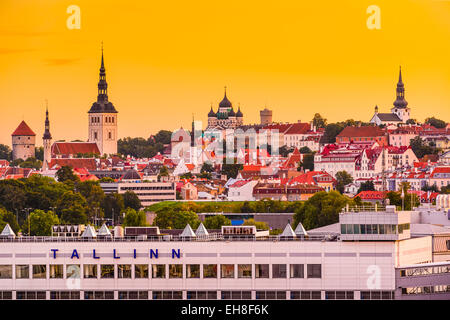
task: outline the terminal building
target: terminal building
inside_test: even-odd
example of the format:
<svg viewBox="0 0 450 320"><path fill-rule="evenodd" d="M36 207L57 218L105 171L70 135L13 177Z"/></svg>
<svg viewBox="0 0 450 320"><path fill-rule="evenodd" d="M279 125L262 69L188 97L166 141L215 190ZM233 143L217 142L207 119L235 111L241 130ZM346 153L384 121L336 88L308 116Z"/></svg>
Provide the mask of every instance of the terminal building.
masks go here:
<svg viewBox="0 0 450 320"><path fill-rule="evenodd" d="M130 228L110 230L104 226L98 230L86 225L82 234L71 233L67 236L39 237L17 237L7 224L0 237L0 299L220 299L289 299L293 300L312 299L330 300L335 299L363 300L374 299L450 299L450 257L445 262L443 252L437 252L434 243L437 234L446 245L447 258L450 251L450 234L445 226L428 229L411 223L411 212L396 211L395 206L375 209L344 208L338 223L307 231L300 224L294 229L288 224L280 235L271 236L268 231L256 230L255 226L223 226L221 230L207 230L202 224L194 231L188 224L184 230L160 230L156 227ZM437 254L441 261L435 261Z"/></svg>

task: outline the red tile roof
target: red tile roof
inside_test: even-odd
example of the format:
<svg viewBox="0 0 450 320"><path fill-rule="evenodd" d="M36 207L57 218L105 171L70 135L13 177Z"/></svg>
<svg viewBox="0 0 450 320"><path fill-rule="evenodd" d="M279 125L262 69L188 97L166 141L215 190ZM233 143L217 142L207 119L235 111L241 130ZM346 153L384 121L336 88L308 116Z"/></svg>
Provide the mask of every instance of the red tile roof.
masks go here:
<svg viewBox="0 0 450 320"><path fill-rule="evenodd" d="M382 200L384 197L384 195L382 191L361 191L360 193L355 196L355 198L358 197L362 198L360 199L363 200Z"/></svg>
<svg viewBox="0 0 450 320"><path fill-rule="evenodd" d="M310 128L310 124L306 123L295 123L284 133L287 134L306 134Z"/></svg>
<svg viewBox="0 0 450 320"><path fill-rule="evenodd" d="M96 170L96 163L94 158L54 158L50 160L49 168L53 168L56 166L60 167L65 166L70 166L73 168L85 168L88 170Z"/></svg>
<svg viewBox="0 0 450 320"><path fill-rule="evenodd" d="M36 135L31 129L25 122L26 121L22 121L16 129L12 134L12 136L34 136Z"/></svg>
<svg viewBox="0 0 450 320"><path fill-rule="evenodd" d="M386 134L385 133L380 127L376 126L362 126L360 127L348 126L344 128L344 130L336 137L350 137L348 138L357 137L376 137L383 136Z"/></svg>
<svg viewBox="0 0 450 320"><path fill-rule="evenodd" d="M83 154L100 154L100 150L95 142L55 142L52 146L51 151L53 155L75 155L80 153Z"/></svg>

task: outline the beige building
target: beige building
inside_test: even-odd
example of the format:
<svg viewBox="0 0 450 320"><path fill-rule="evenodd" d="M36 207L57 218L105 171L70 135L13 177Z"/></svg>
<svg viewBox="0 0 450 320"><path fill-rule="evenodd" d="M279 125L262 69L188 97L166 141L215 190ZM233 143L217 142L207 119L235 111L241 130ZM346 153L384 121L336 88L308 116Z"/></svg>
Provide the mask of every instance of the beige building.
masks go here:
<svg viewBox="0 0 450 320"><path fill-rule="evenodd" d="M260 121L261 125L267 125L272 123L272 110L270 110L266 108L265 107L263 111L262 109L260 112Z"/></svg>
<svg viewBox="0 0 450 320"><path fill-rule="evenodd" d="M23 120L12 134L12 160L20 159L18 158L25 160L31 157L35 157L35 137L36 135L26 123Z"/></svg>
<svg viewBox="0 0 450 320"><path fill-rule="evenodd" d="M96 142L100 151L101 155L108 154L106 155L117 154L118 124L117 125L118 113L112 103L108 101L106 76L104 64L103 53L102 54L100 73L100 79L98 85L98 96L97 101L93 103L93 104L88 112L89 127L88 132L88 142Z"/></svg>

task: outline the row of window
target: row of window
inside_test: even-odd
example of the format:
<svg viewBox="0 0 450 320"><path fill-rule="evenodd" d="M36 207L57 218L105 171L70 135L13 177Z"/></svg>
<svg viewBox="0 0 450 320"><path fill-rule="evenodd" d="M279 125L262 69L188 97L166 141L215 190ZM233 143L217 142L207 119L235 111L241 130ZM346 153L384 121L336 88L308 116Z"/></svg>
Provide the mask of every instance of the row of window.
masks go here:
<svg viewBox="0 0 450 320"><path fill-rule="evenodd" d="M416 268L412 268L400 270L400 277L421 276L435 274L450 273L450 265L446 266L426 267Z"/></svg>
<svg viewBox="0 0 450 320"><path fill-rule="evenodd" d="M105 123L113 123L115 122L115 118L111 116L107 116L106 118L105 116ZM101 121L101 117L91 117L91 123L100 123Z"/></svg>
<svg viewBox="0 0 450 320"><path fill-rule="evenodd" d="M424 294L445 293L450 293L450 285L438 285L434 286L414 287L402 288L402 294L406 295L417 294Z"/></svg>
<svg viewBox="0 0 450 320"><path fill-rule="evenodd" d="M410 223L405 224L401 224L397 225L393 224L341 224L341 234L401 234L405 230L410 230Z"/></svg>
<svg viewBox="0 0 450 320"><path fill-rule="evenodd" d="M254 292L255 299L260 300L286 300L288 295L291 300L321 300L322 296L321 291L308 290L298 291L291 291L287 296L287 291L267 290L259 290ZM250 300L252 299L252 291L220 291L220 294L216 291L186 291L186 299L189 300ZM151 295L148 291L117 291L117 298L120 300L148 300L150 296L154 300L183 300L183 291L151 291ZM360 295L362 300L390 300L395 298L394 291L362 291ZM77 300L81 299L81 291L50 291L50 300ZM83 298L86 300L114 300L114 291L100 291L83 291ZM46 300L46 291L16 291L16 300ZM354 300L354 291L325 291L325 300ZM427 293L431 293L429 287L423 287L419 288L412 288L405 294ZM0 300L12 300L12 291L0 291ZM450 286L435 286L434 292L450 292Z"/></svg>
<svg viewBox="0 0 450 320"><path fill-rule="evenodd" d="M155 186L151 187L147 186L129 187L121 187L121 191L126 190L136 191L145 190L170 190L174 191L174 187L172 185L170 186Z"/></svg>
<svg viewBox="0 0 450 320"><path fill-rule="evenodd" d="M83 265L75 264L66 265L65 278L83 278L87 279L92 278L133 278L133 272L136 279L153 278L167 278L166 273L169 278L183 278L183 264L152 264L149 268L149 264L118 264L116 269L115 264L85 264ZM200 267L202 266L203 274L203 278L217 278L219 274L221 278L241 278L259 278L270 278L270 273L272 278L305 278L304 264L272 264L271 273L269 264L238 264L237 269L235 264L221 264L219 273L217 264L187 264L185 267L185 278L201 278ZM47 265L32 265L30 270L30 265L15 265L15 279L29 279L30 277L34 279L47 279ZM60 279L64 278L64 265L54 264L48 265L50 279ZM306 278L321 278L321 264L307 264L306 273ZM0 279L13 279L13 265L0 265Z"/></svg>

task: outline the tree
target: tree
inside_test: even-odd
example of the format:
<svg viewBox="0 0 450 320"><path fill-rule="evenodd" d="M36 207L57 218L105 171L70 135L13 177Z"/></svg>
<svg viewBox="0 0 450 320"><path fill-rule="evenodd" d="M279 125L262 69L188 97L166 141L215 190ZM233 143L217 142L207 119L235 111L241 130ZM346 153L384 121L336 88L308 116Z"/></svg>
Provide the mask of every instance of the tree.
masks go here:
<svg viewBox="0 0 450 320"><path fill-rule="evenodd" d="M415 119L411 119L413 118L409 119L406 121L406 124L410 124L414 125L417 124L417 120Z"/></svg>
<svg viewBox="0 0 450 320"><path fill-rule="evenodd" d="M154 136L156 144L157 143L165 144L169 144L171 142L172 132L170 131L165 130L161 130Z"/></svg>
<svg viewBox="0 0 450 320"><path fill-rule="evenodd" d="M124 206L125 208L129 208L133 209L137 211L142 207L141 202L137 195L132 191L127 191L123 194Z"/></svg>
<svg viewBox="0 0 450 320"><path fill-rule="evenodd" d="M56 173L56 177L59 182L63 182L64 183L69 182L76 183L80 181L79 177L74 174L71 166L62 166Z"/></svg>
<svg viewBox="0 0 450 320"><path fill-rule="evenodd" d="M430 186L427 184L426 184L420 189L423 191L439 192L438 187L434 184Z"/></svg>
<svg viewBox="0 0 450 320"><path fill-rule="evenodd" d="M109 177L103 177L99 180L97 181L100 183L113 183L116 181L113 178Z"/></svg>
<svg viewBox="0 0 450 320"><path fill-rule="evenodd" d="M239 171L243 169L243 165L241 164L224 164L226 163L222 164L222 174L226 175L229 178L236 178L239 172Z"/></svg>
<svg viewBox="0 0 450 320"><path fill-rule="evenodd" d="M208 229L221 229L222 226L227 226L231 225L231 220L227 218L223 215L215 215L207 217L206 217L204 221L204 226Z"/></svg>
<svg viewBox="0 0 450 320"><path fill-rule="evenodd" d="M124 211L125 215L123 223L124 226L147 226L146 219L146 215L144 211L137 211L134 209L129 207Z"/></svg>
<svg viewBox="0 0 450 320"><path fill-rule="evenodd" d="M289 153L293 152L294 150L294 148L292 147L288 147L285 145L283 145L283 146L279 148L279 154L283 157L288 157Z"/></svg>
<svg viewBox="0 0 450 320"><path fill-rule="evenodd" d="M38 160L43 161L44 149L43 147L37 147L35 150L35 158Z"/></svg>
<svg viewBox="0 0 450 320"><path fill-rule="evenodd" d="M205 172L210 173L214 172L214 168L212 164L210 163L205 162L205 164L204 162L201 168L201 171L199 172Z"/></svg>
<svg viewBox="0 0 450 320"><path fill-rule="evenodd" d="M335 177L337 181L336 188L340 193L344 193L345 187L347 185L353 182L353 178L350 174L345 171L340 171L338 172L337 172Z"/></svg>
<svg viewBox="0 0 450 320"><path fill-rule="evenodd" d="M31 212L29 216L26 220L22 227L22 232L28 234L28 227L30 230L30 235L35 236L50 236L52 231L51 227L60 223L58 218L56 214L51 211L36 210Z"/></svg>
<svg viewBox="0 0 450 320"><path fill-rule="evenodd" d="M428 154L437 154L438 150L437 149L425 144L423 140L418 136L410 140L410 144L413 151L417 157L419 159Z"/></svg>
<svg viewBox="0 0 450 320"><path fill-rule="evenodd" d="M325 128L326 124L327 124L327 120L324 118L318 113L316 113L313 118L313 125L317 128Z"/></svg>
<svg viewBox="0 0 450 320"><path fill-rule="evenodd" d="M0 159L3 159L9 161L12 159L12 152L9 146L8 145L0 144Z"/></svg>
<svg viewBox="0 0 450 320"><path fill-rule="evenodd" d="M299 169L307 170L312 171L314 170L314 154L305 154L301 163L300 163L298 171L300 171Z"/></svg>
<svg viewBox="0 0 450 320"><path fill-rule="evenodd" d="M248 219L246 219L243 224L245 226L255 226L257 230L268 230L269 228L268 224L265 222L260 221L256 221L252 218Z"/></svg>
<svg viewBox="0 0 450 320"><path fill-rule="evenodd" d="M108 193L110 194L106 194L101 205L101 207L104 213L106 218L110 218L115 220L118 221L116 219L119 215L124 209L124 200L122 195L117 193Z"/></svg>
<svg viewBox="0 0 450 320"><path fill-rule="evenodd" d="M172 208L166 208L160 210L156 212L157 215L154 221L155 225L161 228L174 229L184 229L188 223L193 229L197 228L200 223L200 221L196 213L192 211L188 211L182 210L179 211Z"/></svg>
<svg viewBox="0 0 450 320"><path fill-rule="evenodd" d="M76 204L66 209L63 209L61 215L61 219L62 223L67 224L87 224L88 222L88 218L86 212L86 208L78 204Z"/></svg>
<svg viewBox="0 0 450 320"><path fill-rule="evenodd" d="M331 123L333 124L328 124L325 128L324 134L323 135L321 139L321 143L335 143L336 141L336 137L344 128L345 127L341 125L336 123Z"/></svg>
<svg viewBox="0 0 450 320"><path fill-rule="evenodd" d="M37 158L31 157L29 158L27 158L26 161L21 162L19 165L19 167L24 168L32 168L37 170L41 168L42 166L42 161L35 159Z"/></svg>
<svg viewBox="0 0 450 320"><path fill-rule="evenodd" d="M339 214L349 201L349 199L338 192L334 191L327 192L322 191L317 193L316 193L297 209L293 217L294 221L293 225L297 225L301 222L306 230L316 228L339 222Z"/></svg>
<svg viewBox="0 0 450 320"><path fill-rule="evenodd" d="M240 210L241 213L251 213L255 212L254 210L248 201L245 201L242 206Z"/></svg>
<svg viewBox="0 0 450 320"><path fill-rule="evenodd" d="M358 194L363 191L375 191L375 189L373 181L369 180L368 181L361 183L359 188L357 192Z"/></svg>
<svg viewBox="0 0 450 320"><path fill-rule="evenodd" d="M306 146L305 146L301 148L300 147L299 152L302 154L309 154L314 152L309 148Z"/></svg>
<svg viewBox="0 0 450 320"><path fill-rule="evenodd" d="M430 117L425 119L425 123L435 127L436 128L445 128L447 124L445 121L438 119L434 117Z"/></svg>
<svg viewBox="0 0 450 320"><path fill-rule="evenodd" d="M169 172L167 167L163 165L160 170L158 177L169 176Z"/></svg>
<svg viewBox="0 0 450 320"><path fill-rule="evenodd" d="M3 208L0 208L0 232L3 230L7 223L8 224L9 224L12 229L15 233L19 232L20 228L18 222L17 224L17 219L15 215L12 213L8 211Z"/></svg>

